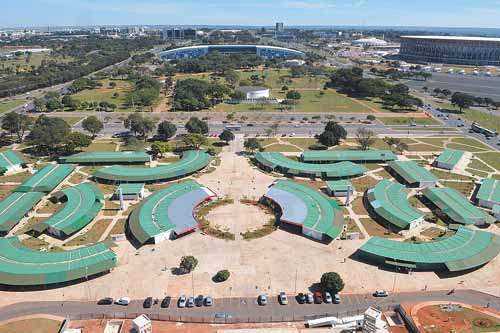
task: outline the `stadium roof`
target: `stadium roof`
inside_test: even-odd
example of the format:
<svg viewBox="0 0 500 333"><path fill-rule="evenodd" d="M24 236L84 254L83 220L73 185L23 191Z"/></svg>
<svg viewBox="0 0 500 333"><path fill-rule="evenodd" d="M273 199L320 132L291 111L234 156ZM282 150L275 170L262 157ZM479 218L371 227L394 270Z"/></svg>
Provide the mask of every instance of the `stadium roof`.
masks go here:
<svg viewBox="0 0 500 333"><path fill-rule="evenodd" d="M0 202L0 233L8 233L43 197L45 193L35 192L24 193L18 192L13 192Z"/></svg>
<svg viewBox="0 0 500 333"><path fill-rule="evenodd" d="M3 173L12 167L18 165L22 165L26 164L26 161L25 161L23 156L19 153L11 150L7 150L7 151L0 152L0 174Z"/></svg>
<svg viewBox="0 0 500 333"><path fill-rule="evenodd" d="M464 151L460 150L449 149L445 149L441 154L436 160L437 163L442 163L446 164L451 165L451 168L454 168L458 163L465 153Z"/></svg>
<svg viewBox="0 0 500 333"><path fill-rule="evenodd" d="M454 189L450 188L426 188L421 193L451 219L456 222L462 224L481 224L486 223L490 224L495 222L495 219L485 212L477 207L471 204L471 202L461 194Z"/></svg>
<svg viewBox="0 0 500 333"><path fill-rule="evenodd" d="M17 192L50 192L56 187L74 170L75 166L68 164L49 164L37 171L34 175L29 178L16 189Z"/></svg>
<svg viewBox="0 0 500 333"><path fill-rule="evenodd" d="M83 228L95 218L103 206L104 202L104 196L99 190L89 183L82 183L62 190L67 199L65 207L43 222L35 226L33 229L40 233L44 231L48 228L55 230L65 237L73 234Z"/></svg>
<svg viewBox="0 0 500 333"><path fill-rule="evenodd" d="M283 173L294 175L303 175L326 178L339 178L350 177L360 175L368 171L365 167L349 162L343 162L332 164L315 164L296 161L288 158L281 153L273 152L257 152L255 156L258 163L270 169L279 171Z"/></svg>
<svg viewBox="0 0 500 333"><path fill-rule="evenodd" d="M69 251L59 252L45 252L35 251L28 248L24 247L17 237L0 238L0 284L7 285L21 286L44 285L66 282L88 277L100 273L105 272L116 266L116 254L110 250L107 246L102 243Z"/></svg>
<svg viewBox="0 0 500 333"><path fill-rule="evenodd" d="M484 179L479 190L477 194L477 198L485 201L499 203L500 205L500 180L498 180L490 178L485 178L487 179Z"/></svg>
<svg viewBox="0 0 500 333"><path fill-rule="evenodd" d="M326 182L327 188L333 191L338 192L347 192L350 188L352 192L353 190L354 192L354 187L350 181L346 180L337 180L333 181L328 181Z"/></svg>
<svg viewBox="0 0 500 333"><path fill-rule="evenodd" d="M62 157L58 160L62 163L87 164L96 163L145 163L151 161L151 157L146 152L132 151L126 151L122 152L84 152L76 154L70 156Z"/></svg>
<svg viewBox="0 0 500 333"><path fill-rule="evenodd" d="M388 180L382 180L373 188L367 191L367 198L370 204L377 214L392 224L402 229L408 228L412 222L423 218L424 214L410 205L407 198L408 192L405 186Z"/></svg>
<svg viewBox="0 0 500 333"><path fill-rule="evenodd" d="M500 42L500 38L482 37L477 37L457 36L401 36L401 38L408 39L430 39L435 40L456 41L473 41L492 42Z"/></svg>
<svg viewBox="0 0 500 333"><path fill-rule="evenodd" d="M302 160L305 162L339 162L343 161L360 162L383 161L390 161L399 159L392 151L388 150L369 150L365 151L359 150L339 150L337 151L305 151L302 155Z"/></svg>
<svg viewBox="0 0 500 333"><path fill-rule="evenodd" d="M404 179L407 183L412 184L424 182L437 182L439 179L426 169L420 166L414 161L391 161L387 163L396 173Z"/></svg>
<svg viewBox="0 0 500 333"><path fill-rule="evenodd" d="M461 271L474 268L483 265L495 258L500 251L500 237L489 232L474 230L460 226L455 235L435 241L417 244L390 240L379 237L373 237L360 248L360 251L365 252L380 257L385 258L387 264L397 265L412 264L434 264L444 264L449 271Z"/></svg>
<svg viewBox="0 0 500 333"><path fill-rule="evenodd" d="M252 86L241 86L236 89L244 93L254 92L265 91L269 90L270 89L266 87Z"/></svg>
<svg viewBox="0 0 500 333"><path fill-rule="evenodd" d="M140 204L132 213L129 218L129 228L132 234L138 242L142 245L152 238L163 233L172 231L179 235L197 228L198 223L193 216L193 209L201 203L214 195L211 191L192 180L188 180L170 186L162 190L155 192Z"/></svg>
<svg viewBox="0 0 500 333"><path fill-rule="evenodd" d="M307 186L292 181L284 180L279 180L269 189L265 196L275 202L281 207L282 215L280 219L284 222L292 223L328 236L332 239L337 238L342 231L344 220L343 213L335 200L332 200L323 194Z"/></svg>
<svg viewBox="0 0 500 333"><path fill-rule="evenodd" d="M148 167L136 167L114 166L98 169L94 175L97 178L111 181L128 182L148 182L160 180L164 180L183 177L202 169L207 166L210 161L210 156L204 151L199 151L191 150L183 153L182 158L177 162L152 168Z"/></svg>

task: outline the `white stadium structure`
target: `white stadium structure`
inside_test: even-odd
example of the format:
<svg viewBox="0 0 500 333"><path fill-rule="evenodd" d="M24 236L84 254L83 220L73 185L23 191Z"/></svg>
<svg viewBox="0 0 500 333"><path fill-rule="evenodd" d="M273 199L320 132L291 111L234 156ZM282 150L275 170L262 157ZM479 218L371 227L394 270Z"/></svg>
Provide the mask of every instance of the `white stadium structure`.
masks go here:
<svg viewBox="0 0 500 333"><path fill-rule="evenodd" d="M247 86L242 86L238 88L238 90L244 93L246 97L247 100L262 99L269 98L270 96L270 89L265 87Z"/></svg>
<svg viewBox="0 0 500 333"><path fill-rule="evenodd" d="M359 39L352 42L353 47L354 46L367 47L375 47L386 46L388 43L384 40L379 39L375 38L362 38L364 39Z"/></svg>

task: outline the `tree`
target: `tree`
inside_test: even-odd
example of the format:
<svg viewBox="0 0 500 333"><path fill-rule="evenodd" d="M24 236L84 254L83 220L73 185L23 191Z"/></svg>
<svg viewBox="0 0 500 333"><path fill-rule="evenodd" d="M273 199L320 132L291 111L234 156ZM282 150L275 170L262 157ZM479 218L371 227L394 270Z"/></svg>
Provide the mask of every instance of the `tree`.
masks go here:
<svg viewBox="0 0 500 333"><path fill-rule="evenodd" d="M224 72L224 77L226 81L229 85L234 86L239 82L240 78L239 73L234 70L228 70Z"/></svg>
<svg viewBox="0 0 500 333"><path fill-rule="evenodd" d="M190 133L207 134L209 130L207 122L199 119L200 118L195 117L191 117L185 125L185 129Z"/></svg>
<svg viewBox="0 0 500 333"><path fill-rule="evenodd" d="M296 101L301 99L301 95L300 92L293 90L286 92L286 98L291 100L295 100Z"/></svg>
<svg viewBox="0 0 500 333"><path fill-rule="evenodd" d="M15 134L18 142L22 142L22 141L27 130L32 126L33 122L33 118L23 114L19 114L15 112L11 112L6 114L3 118L1 122L1 127L12 135Z"/></svg>
<svg viewBox="0 0 500 333"><path fill-rule="evenodd" d="M63 106L59 99L51 98L53 99L49 99L46 103L46 108L49 112L53 112L54 111L62 108Z"/></svg>
<svg viewBox="0 0 500 333"><path fill-rule="evenodd" d="M171 151L171 147L169 143L167 142L159 141L155 141L151 146L151 153L156 157L158 156L163 157L163 154L167 153L167 152Z"/></svg>
<svg viewBox="0 0 500 333"><path fill-rule="evenodd" d="M357 129L356 134L356 141L359 145L362 150L368 150L368 148L372 146L375 142L376 141L374 132L364 127L361 127Z"/></svg>
<svg viewBox="0 0 500 333"><path fill-rule="evenodd" d="M370 121L375 121L376 119L376 117L374 115L370 114L365 118Z"/></svg>
<svg viewBox="0 0 500 333"><path fill-rule="evenodd" d="M125 128L129 129L137 136L143 137L146 142L148 136L153 130L155 126L155 122L151 118L145 117L139 114L134 113L129 115L124 121Z"/></svg>
<svg viewBox="0 0 500 333"><path fill-rule="evenodd" d="M93 116L88 117L82 121L82 128L88 132L92 134L92 138L95 138L97 134L103 130L104 126L102 122L97 117Z"/></svg>
<svg viewBox="0 0 500 333"><path fill-rule="evenodd" d="M92 142L92 138L89 136L85 134L78 132L71 132L66 138L64 141L65 147L65 151L69 154L73 153L77 148L81 148L88 147Z"/></svg>
<svg viewBox="0 0 500 333"><path fill-rule="evenodd" d="M276 136L279 128L279 122L277 122L273 123L270 127L271 131L272 130L274 134L274 136Z"/></svg>
<svg viewBox="0 0 500 333"><path fill-rule="evenodd" d="M226 129L224 129L222 133L219 135L219 139L226 142L226 144L229 144L229 142L234 140L235 137L233 133L230 131Z"/></svg>
<svg viewBox="0 0 500 333"><path fill-rule="evenodd" d="M464 108L465 109L470 108L474 103L474 97L470 95L460 92L456 92L451 96L451 101L452 105L457 106L459 107L460 111L460 113L462 113Z"/></svg>
<svg viewBox="0 0 500 333"><path fill-rule="evenodd" d="M34 102L33 103L36 111L39 112L44 112L45 108L45 100L42 98L34 98Z"/></svg>
<svg viewBox="0 0 500 333"><path fill-rule="evenodd" d="M51 154L64 142L70 133L70 126L62 118L54 117L49 117L41 115L36 121L28 137L28 141L32 144L37 146L41 151L45 151Z"/></svg>
<svg viewBox="0 0 500 333"><path fill-rule="evenodd" d="M260 141L256 138L247 138L249 139L245 140L244 145L245 148L253 153L254 151L259 150L262 148Z"/></svg>
<svg viewBox="0 0 500 333"><path fill-rule="evenodd" d="M198 260L193 256L183 256L181 259L179 266L179 268L188 273L192 272L196 267L198 263Z"/></svg>
<svg viewBox="0 0 500 333"><path fill-rule="evenodd" d="M321 133L318 139L321 144L328 147L334 146L339 144L339 139L333 132L329 131L323 131L325 132Z"/></svg>
<svg viewBox="0 0 500 333"><path fill-rule="evenodd" d="M193 133L189 133L182 138L182 141L185 145L194 149L199 149L202 145L206 145L208 141L208 139L203 134Z"/></svg>
<svg viewBox="0 0 500 333"><path fill-rule="evenodd" d="M344 283L342 279L338 273L334 272L327 272L322 275L320 282L323 291L328 292L333 295L338 293L343 290L344 286Z"/></svg>
<svg viewBox="0 0 500 333"><path fill-rule="evenodd" d="M231 99L238 101L245 100L246 98L246 94L243 92L239 90L236 90L230 95Z"/></svg>
<svg viewBox="0 0 500 333"><path fill-rule="evenodd" d="M221 270L216 273L217 274L213 277L213 281L216 282L224 282L228 280L230 276L230 272L227 270Z"/></svg>
<svg viewBox="0 0 500 333"><path fill-rule="evenodd" d="M325 127L325 131L330 131L334 133L334 135L340 139L345 139L347 136L347 132L344 127L343 127L336 122L334 121L329 121L326 125Z"/></svg>
<svg viewBox="0 0 500 333"><path fill-rule="evenodd" d="M176 125L168 121L163 121L159 123L157 131L158 136L163 140L167 140L173 137L176 133L177 129Z"/></svg>

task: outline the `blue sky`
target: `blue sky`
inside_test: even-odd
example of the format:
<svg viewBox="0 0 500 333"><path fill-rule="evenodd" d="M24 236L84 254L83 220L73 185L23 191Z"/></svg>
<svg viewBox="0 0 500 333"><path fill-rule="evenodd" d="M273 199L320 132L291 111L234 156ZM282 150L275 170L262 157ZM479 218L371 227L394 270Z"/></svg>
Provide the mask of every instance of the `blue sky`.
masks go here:
<svg viewBox="0 0 500 333"><path fill-rule="evenodd" d="M500 0L266 0L212 0L201 1L187 0L139 0L4 0L0 6L0 26L9 27L24 26L67 25L171 24L176 25L206 24L241 25L271 25L277 21L282 21L289 25L359 25L473 27L500 28Z"/></svg>

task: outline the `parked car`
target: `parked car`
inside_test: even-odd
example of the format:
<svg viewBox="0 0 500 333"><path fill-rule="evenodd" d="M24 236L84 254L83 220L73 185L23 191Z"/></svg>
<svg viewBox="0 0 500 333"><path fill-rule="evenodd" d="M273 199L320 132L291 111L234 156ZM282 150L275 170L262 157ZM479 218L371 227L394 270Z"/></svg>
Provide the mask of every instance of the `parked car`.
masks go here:
<svg viewBox="0 0 500 333"><path fill-rule="evenodd" d="M194 306L195 304L195 302L194 297L190 297L187 299L186 306L186 307L190 308Z"/></svg>
<svg viewBox="0 0 500 333"><path fill-rule="evenodd" d="M179 297L178 302L178 306L179 308L183 308L187 306L186 305L187 299L185 295L183 295Z"/></svg>
<svg viewBox="0 0 500 333"><path fill-rule="evenodd" d="M260 296L259 294L258 301L259 305L265 306L265 304L266 306L268 302L267 295L265 294L261 294Z"/></svg>
<svg viewBox="0 0 500 333"><path fill-rule="evenodd" d="M285 292L280 292L279 296L278 297L279 303L282 305L286 305L288 304L288 300L287 296Z"/></svg>
<svg viewBox="0 0 500 333"><path fill-rule="evenodd" d="M204 296L202 295L198 295L195 300L195 304L198 308L199 307L203 306L204 298Z"/></svg>
<svg viewBox="0 0 500 333"><path fill-rule="evenodd" d="M212 306L214 302L213 301L212 297L211 296L207 296L204 301L204 305L207 306Z"/></svg>
<svg viewBox="0 0 500 333"><path fill-rule="evenodd" d="M388 296L388 292L384 290L376 290L373 295L373 296L378 297L386 297Z"/></svg>
<svg viewBox="0 0 500 333"><path fill-rule="evenodd" d="M335 294L333 298L333 302L336 304L340 304L341 300L340 296L339 294Z"/></svg>
<svg viewBox="0 0 500 333"><path fill-rule="evenodd" d="M299 304L303 304L306 303L307 299L306 300L306 295L302 293L299 293L296 297L297 301Z"/></svg>
<svg viewBox="0 0 500 333"><path fill-rule="evenodd" d="M333 302L331 294L328 292L324 292L323 299L324 297L324 302L329 304Z"/></svg>
<svg viewBox="0 0 500 333"><path fill-rule="evenodd" d="M144 300L143 305L143 307L146 308L151 308L153 301L152 297L148 297Z"/></svg>
<svg viewBox="0 0 500 333"><path fill-rule="evenodd" d="M308 304L312 304L314 302L314 298L312 293L307 293L306 296L306 301Z"/></svg>
<svg viewBox="0 0 500 333"><path fill-rule="evenodd" d="M130 304L131 299L128 297L122 297L118 299L115 302L115 304L126 306Z"/></svg>
<svg viewBox="0 0 500 333"><path fill-rule="evenodd" d="M106 297L106 298L101 299L96 303L99 305L109 305L113 304L114 299L110 297Z"/></svg>
<svg viewBox="0 0 500 333"><path fill-rule="evenodd" d="M171 297L170 296L166 296L162 301L160 306L163 308L168 308L170 304L171 300Z"/></svg>
<svg viewBox="0 0 500 333"><path fill-rule="evenodd" d="M315 292L314 295L314 303L319 304L323 303L323 297L321 292Z"/></svg>

